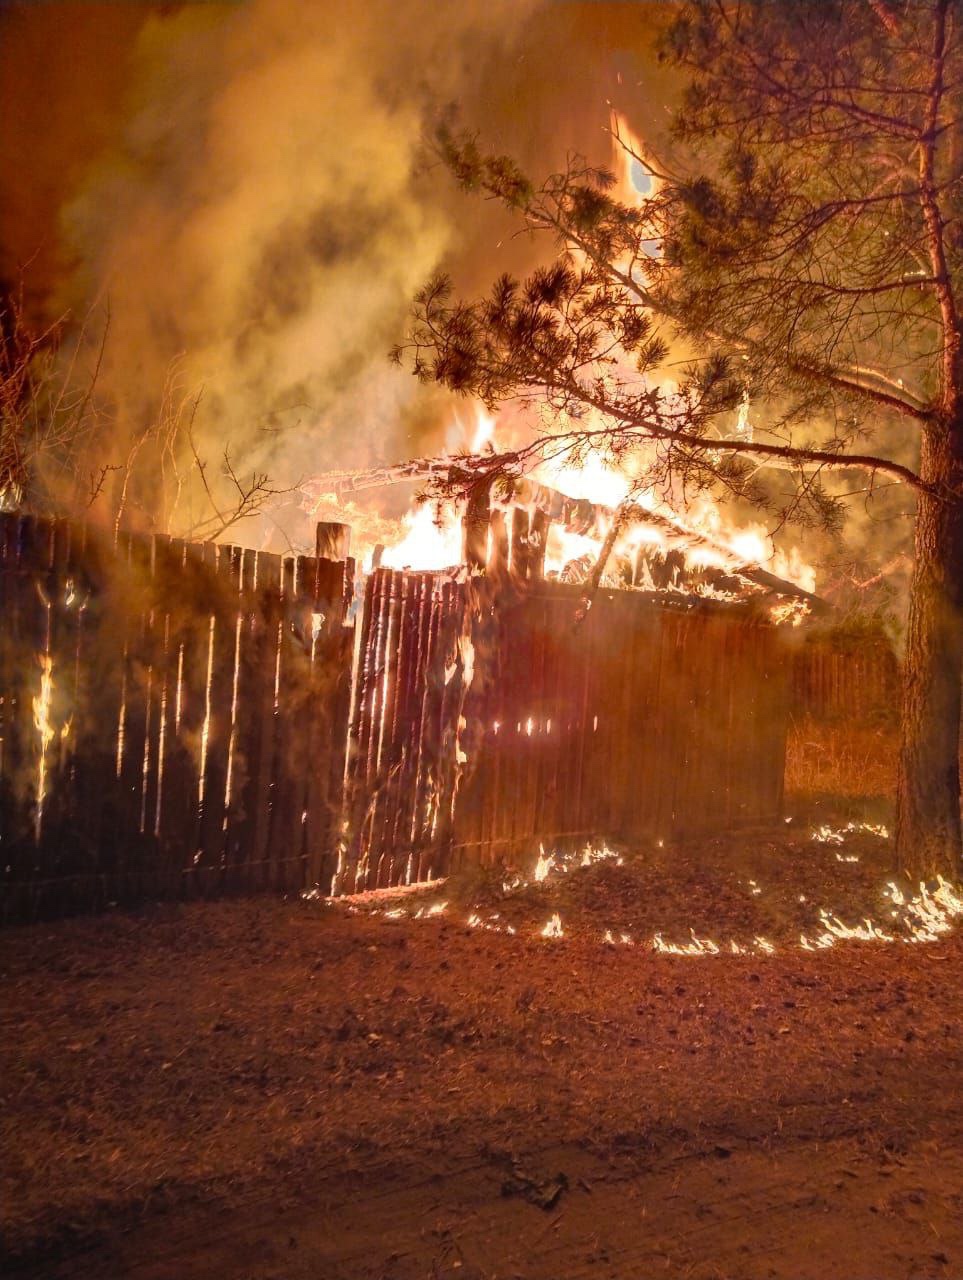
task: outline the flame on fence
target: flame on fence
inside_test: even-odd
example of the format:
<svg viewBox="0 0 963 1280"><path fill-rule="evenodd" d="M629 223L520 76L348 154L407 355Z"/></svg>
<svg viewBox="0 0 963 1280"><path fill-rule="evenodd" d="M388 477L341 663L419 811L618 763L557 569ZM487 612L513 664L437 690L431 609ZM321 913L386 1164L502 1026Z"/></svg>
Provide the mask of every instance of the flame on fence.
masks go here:
<svg viewBox="0 0 963 1280"><path fill-rule="evenodd" d="M32 704L34 723L39 735L39 756L37 770L37 777L35 823L35 838L39 840L42 822L43 809L47 791L47 756L48 750L56 735L51 718L51 706L53 691L53 662L49 653L44 653L39 656L41 672L39 694L32 699Z"/></svg>
<svg viewBox="0 0 963 1280"><path fill-rule="evenodd" d="M236 619L234 658L230 720L225 789L223 826L226 831L228 823L228 811L232 800L234 764L237 730L238 693L240 673L240 658L243 615L238 613ZM311 659L313 664L315 635L313 632Z"/></svg>
<svg viewBox="0 0 963 1280"><path fill-rule="evenodd" d="M201 731L198 782L198 809L203 810L205 794L207 761L210 732L211 714L211 688L213 676L213 661L216 619L212 613L209 619L208 649L205 686L205 708ZM277 686L274 693L277 699Z"/></svg>
<svg viewBox="0 0 963 1280"><path fill-rule="evenodd" d="M157 762L157 782L154 817L154 836L160 836L165 762L165 748L167 732L168 697L168 677L165 661L160 693ZM165 614L163 646L165 657L169 653L170 635L170 616Z"/></svg>
<svg viewBox="0 0 963 1280"><path fill-rule="evenodd" d="M400 541L383 552L382 561L383 566L399 569L440 569L459 565L462 560L462 504L453 503L439 507L426 503L415 507L402 517Z"/></svg>
<svg viewBox="0 0 963 1280"><path fill-rule="evenodd" d="M142 834L146 829L147 807L147 797L150 773L151 719L153 700L152 696L154 673L153 665L149 664L147 670L147 679L145 705L145 726L141 773L141 798L139 829Z"/></svg>
<svg viewBox="0 0 963 1280"><path fill-rule="evenodd" d="M122 770L124 750L126 723L127 666L128 652L128 646L125 638L122 657L122 673L116 744L115 775L120 780Z"/></svg>
<svg viewBox="0 0 963 1280"><path fill-rule="evenodd" d="M795 627L800 626L810 614L811 610L808 602L801 599L792 599L772 606L769 611L771 619L778 625L783 624L789 624Z"/></svg>

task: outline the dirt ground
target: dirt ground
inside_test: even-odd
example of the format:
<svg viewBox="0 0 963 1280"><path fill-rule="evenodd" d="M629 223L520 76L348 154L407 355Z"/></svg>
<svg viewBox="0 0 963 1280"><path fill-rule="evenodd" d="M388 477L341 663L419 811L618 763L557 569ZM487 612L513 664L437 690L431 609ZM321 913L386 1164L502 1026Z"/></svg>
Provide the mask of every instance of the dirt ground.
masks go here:
<svg viewBox="0 0 963 1280"><path fill-rule="evenodd" d="M60 1279L377 1280L691 1277L695 1280L876 1280L963 1276L963 931L926 944L840 940L806 951L798 939L825 937L820 907L854 926L865 915L900 939L906 930L886 894L887 841L869 830L844 831L839 844L790 827L705 846L550 867L544 881L505 886L505 877L466 877L426 893L336 908L320 902L195 903L8 930L0 938L3 985L0 1132L6 1274ZM674 955L652 949L656 933L667 946L713 941L720 954ZM540 936L557 914L563 937Z"/></svg>

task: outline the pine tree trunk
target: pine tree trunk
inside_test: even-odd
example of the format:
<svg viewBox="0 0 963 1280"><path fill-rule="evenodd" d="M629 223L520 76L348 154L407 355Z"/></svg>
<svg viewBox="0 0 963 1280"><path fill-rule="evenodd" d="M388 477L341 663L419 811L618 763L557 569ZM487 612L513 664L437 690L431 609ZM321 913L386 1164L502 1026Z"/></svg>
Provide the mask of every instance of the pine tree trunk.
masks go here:
<svg viewBox="0 0 963 1280"><path fill-rule="evenodd" d="M961 681L963 677L963 426L957 422L950 427L934 425L924 432L920 470L923 480L941 487L942 494L919 494L917 507L914 567L904 665L896 837L899 866L914 880L929 879L938 874L957 880L963 875L961 838L960 783Z"/></svg>

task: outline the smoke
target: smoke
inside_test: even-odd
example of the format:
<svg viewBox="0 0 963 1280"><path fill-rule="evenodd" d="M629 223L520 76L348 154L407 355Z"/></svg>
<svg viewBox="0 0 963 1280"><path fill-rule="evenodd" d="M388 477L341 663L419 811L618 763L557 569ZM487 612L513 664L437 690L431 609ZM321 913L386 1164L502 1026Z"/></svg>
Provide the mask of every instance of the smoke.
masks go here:
<svg viewBox="0 0 963 1280"><path fill-rule="evenodd" d="M235 8L196 6L145 21L136 43L130 100L120 141L99 158L62 212L62 232L76 268L62 292L75 314L97 307L90 334L109 307L109 330L96 392L112 426L103 461L119 462L132 442L156 424L170 380L177 396L201 392L192 435L209 480L216 477L226 447L239 474L264 471L278 487L325 469L367 465L411 451L406 436L422 432L441 406L385 356L399 335L411 296L458 242L455 220L418 169L419 144L426 116L441 104L470 96L510 45L531 6L508 0L442 6L430 0L374 0L303 5L293 0L255 0ZM153 476L140 477L137 500L145 509L159 501Z"/></svg>
<svg viewBox="0 0 963 1280"><path fill-rule="evenodd" d="M419 172L419 145L424 123L441 104L459 103L463 123L480 131L483 145L512 154L536 180L561 165L570 148L608 164L610 102L649 140L659 142L674 89L648 50L659 7L597 3L547 4L542 0L467 0L457 5L428 0L298 3L293 0L253 0L241 5L203 4L156 8L133 29L128 6L105 6L98 23L82 20L92 51L74 77L75 97L63 101L64 67L47 68L53 32L46 5L18 10L21 100L32 82L55 103L57 124L32 187L56 193L56 172L69 170L70 196L61 200L59 261L70 261L50 308L89 317L79 370L91 369L108 307L109 329L94 405L103 424L97 453L85 443L84 466L124 465L146 431L188 418L199 392L192 438L205 467L203 482L182 431L178 464L186 482L178 497L162 448L140 449L124 520L186 533L209 511L205 481L227 508L233 497L222 473L225 448L242 480L263 472L279 490L325 470L372 466L444 447L454 414L450 399L387 363L386 350L400 337L412 294L438 265L453 269L458 292L473 297L504 270L524 274L540 247L485 203L454 192L446 174ZM862 582L905 543L906 514L878 501L864 513L856 498L843 549L806 532L807 557L840 562L840 577ZM301 543L308 541L309 521L294 495L270 515ZM39 165L40 118L7 168L12 175ZM39 195L20 219L21 258L34 253ZM230 534L254 546L274 527L249 522ZM364 502L405 502L408 490L371 493ZM121 474L110 474L102 499L116 508ZM68 43L85 44L69 27L69 8L57 10ZM111 33L122 30L117 60L106 56ZM133 48L125 91L117 66Z"/></svg>

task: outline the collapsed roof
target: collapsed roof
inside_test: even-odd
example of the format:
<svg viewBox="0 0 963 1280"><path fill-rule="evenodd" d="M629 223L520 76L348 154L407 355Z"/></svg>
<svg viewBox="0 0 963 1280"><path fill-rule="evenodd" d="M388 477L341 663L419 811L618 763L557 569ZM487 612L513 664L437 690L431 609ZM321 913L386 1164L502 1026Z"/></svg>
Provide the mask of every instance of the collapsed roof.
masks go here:
<svg viewBox="0 0 963 1280"><path fill-rule="evenodd" d="M523 474L512 474L504 465L504 456L494 454L433 457L409 460L392 466L365 470L339 470L320 474L301 484L304 495L315 500L332 492L340 500L351 493L415 480L470 495L483 495L483 520L487 525L489 492L496 480L503 480L506 494L502 505L539 514L543 529L555 523L568 532L584 535L603 544L595 565L586 567L585 575L597 585L618 535L637 525L656 532L653 544L639 546L638 554L644 573L657 560L680 563L693 555L707 567L708 577L726 583L722 589L733 595L765 593L806 604L811 610L823 612L828 606L821 598L740 555L722 541L693 527L673 511L656 511L637 501L627 501L615 507L582 498L571 498L559 490ZM619 585L663 585L639 582L634 578Z"/></svg>

